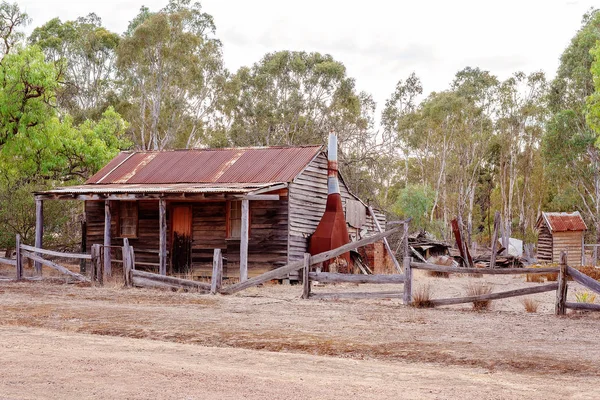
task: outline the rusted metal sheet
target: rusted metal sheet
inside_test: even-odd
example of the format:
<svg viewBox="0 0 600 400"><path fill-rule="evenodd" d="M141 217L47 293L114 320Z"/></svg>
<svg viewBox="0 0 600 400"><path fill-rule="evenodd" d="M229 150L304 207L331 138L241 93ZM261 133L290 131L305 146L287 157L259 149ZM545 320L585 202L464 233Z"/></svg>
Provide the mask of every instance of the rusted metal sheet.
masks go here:
<svg viewBox="0 0 600 400"><path fill-rule="evenodd" d="M259 189L265 188L274 185L271 183L235 183L217 184L212 183L208 184L167 184L163 185L149 184L110 184L104 185L90 184L60 188L38 193L55 194L83 194L87 193L94 194L140 193L243 193L247 193Z"/></svg>
<svg viewBox="0 0 600 400"><path fill-rule="evenodd" d="M584 221L579 212L568 213L564 212L560 213L547 212L543 212L542 214L552 232L582 231L588 230Z"/></svg>
<svg viewBox="0 0 600 400"><path fill-rule="evenodd" d="M301 146L291 147L241 148L219 149L198 149L155 152L151 151L128 153L121 153L105 167L86 182L88 184L113 184L117 183L136 184L212 183L248 183L289 182L299 174L321 150L321 146Z"/></svg>

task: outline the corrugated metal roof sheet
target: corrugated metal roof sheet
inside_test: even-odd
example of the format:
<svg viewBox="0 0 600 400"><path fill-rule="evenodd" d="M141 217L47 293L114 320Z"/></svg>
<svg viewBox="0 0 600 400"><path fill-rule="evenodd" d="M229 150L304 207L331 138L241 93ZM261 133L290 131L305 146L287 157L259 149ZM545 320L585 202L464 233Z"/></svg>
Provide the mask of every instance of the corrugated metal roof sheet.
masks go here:
<svg viewBox="0 0 600 400"><path fill-rule="evenodd" d="M588 229L584 221L579 212L576 211L572 213L560 212L543 212L542 215L551 231L554 232L579 231L584 231Z"/></svg>
<svg viewBox="0 0 600 400"><path fill-rule="evenodd" d="M164 193L246 193L274 185L271 183L246 183L208 184L184 184L107 184L105 185L91 184L58 188L40 193L51 194L110 194L133 193L159 194Z"/></svg>
<svg viewBox="0 0 600 400"><path fill-rule="evenodd" d="M297 147L274 147L182 150L157 152L153 151L121 153L100 171L88 180L85 184L155 184L196 183L263 183L290 182L300 173L321 150L321 146L301 146Z"/></svg>

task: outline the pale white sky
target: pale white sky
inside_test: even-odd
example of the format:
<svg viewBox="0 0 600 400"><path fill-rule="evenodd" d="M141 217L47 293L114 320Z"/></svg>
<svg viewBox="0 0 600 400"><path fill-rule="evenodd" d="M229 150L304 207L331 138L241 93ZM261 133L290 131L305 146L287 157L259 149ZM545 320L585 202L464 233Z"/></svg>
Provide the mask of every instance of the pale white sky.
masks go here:
<svg viewBox="0 0 600 400"><path fill-rule="evenodd" d="M343 0L203 0L202 4L205 11L214 16L218 37L222 40L226 67L233 71L243 65L251 65L266 53L279 50L301 50L328 53L346 65L349 76L355 77L358 89L372 93L380 111L399 79L404 79L414 70L421 79L426 93L446 89L457 71L467 66L479 67L505 78L518 69L527 72L543 70L550 76L554 75L561 54L580 25L583 14L592 6L600 6L597 0L398 0L394 1L374 0L363 1ZM38 26L57 16L65 21L94 12L101 17L105 26L121 34L143 4L155 11L165 6L168 0L19 0L19 4L33 19L32 27Z"/></svg>

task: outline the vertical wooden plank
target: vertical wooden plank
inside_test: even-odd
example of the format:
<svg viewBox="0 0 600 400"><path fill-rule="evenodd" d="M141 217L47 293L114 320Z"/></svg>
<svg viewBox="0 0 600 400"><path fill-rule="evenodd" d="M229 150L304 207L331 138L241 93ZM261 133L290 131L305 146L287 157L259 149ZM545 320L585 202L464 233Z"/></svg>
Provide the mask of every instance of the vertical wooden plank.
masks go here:
<svg viewBox="0 0 600 400"><path fill-rule="evenodd" d="M105 210L104 233L104 237L103 260L103 275L109 276L112 274L111 267L111 220L110 201L105 199Z"/></svg>
<svg viewBox="0 0 600 400"><path fill-rule="evenodd" d="M43 201L39 199L36 199L36 219L35 242L35 247L42 248L43 244ZM42 264L36 261L34 265L37 276L42 274ZM38 256L41 255L38 253L34 253Z"/></svg>
<svg viewBox="0 0 600 400"><path fill-rule="evenodd" d="M16 251L16 278L17 280L21 280L23 276L23 268L21 252L21 247L20 249L21 242L21 238L19 234L17 234L16 237L16 241L15 245Z"/></svg>
<svg viewBox="0 0 600 400"><path fill-rule="evenodd" d="M211 281L211 289L210 293L214 295L214 294L218 293L222 285L222 269L223 271L222 254L221 249L215 248L213 255L213 267Z"/></svg>
<svg viewBox="0 0 600 400"><path fill-rule="evenodd" d="M159 274L163 275L167 275L167 234L166 211L166 201L163 199L159 199L159 264Z"/></svg>
<svg viewBox="0 0 600 400"><path fill-rule="evenodd" d="M90 280L93 282L102 282L102 276L101 271L102 273L101 262L101 246L98 244L93 244L91 250L91 269Z"/></svg>
<svg viewBox="0 0 600 400"><path fill-rule="evenodd" d="M384 247L390 256L398 273L402 273L402 271L401 267L392 250L387 239L388 238L383 238ZM369 213L371 216L378 232L383 232L383 230L378 220L377 219L373 209L370 205L368 208Z"/></svg>
<svg viewBox="0 0 600 400"><path fill-rule="evenodd" d="M561 261L559 274L558 279L558 286L556 295L555 314L558 315L565 315L566 311L565 303L567 296L567 254L563 250L560 257Z"/></svg>
<svg viewBox="0 0 600 400"><path fill-rule="evenodd" d="M87 222L82 220L81 225L81 253L83 254L87 253ZM86 260L81 258L80 263L80 274L85 275L86 271Z"/></svg>
<svg viewBox="0 0 600 400"><path fill-rule="evenodd" d="M303 288L302 299L307 299L310 297L311 289L311 284L309 276L310 266L310 257L311 257L310 253L304 253L304 265L302 271L302 276Z"/></svg>
<svg viewBox="0 0 600 400"><path fill-rule="evenodd" d="M241 220L240 250L240 281L242 282L248 280L248 251L249 229L249 200L243 199L241 202L242 211Z"/></svg>
<svg viewBox="0 0 600 400"><path fill-rule="evenodd" d="M122 265L123 269L124 279L125 286L129 287L132 286L131 277L131 252L128 240L128 238L123 238L122 257L122 261L123 261Z"/></svg>
<svg viewBox="0 0 600 400"><path fill-rule="evenodd" d="M409 250L408 240L409 228L408 222L404 222L404 251L403 266L405 277L404 289L404 293L403 300L405 305L410 305L412 302L412 272L410 263L411 261Z"/></svg>
<svg viewBox="0 0 600 400"><path fill-rule="evenodd" d="M495 268L496 266L497 240L498 242L498 232L500 224L500 212L496 211L494 215L494 228L492 237L491 250L490 264L490 268Z"/></svg>
<svg viewBox="0 0 600 400"><path fill-rule="evenodd" d="M584 232L581 232L581 266L584 266L585 264L585 247Z"/></svg>
<svg viewBox="0 0 600 400"><path fill-rule="evenodd" d="M132 246L130 246L130 255L131 269L134 270L135 270L135 256L134 247Z"/></svg>

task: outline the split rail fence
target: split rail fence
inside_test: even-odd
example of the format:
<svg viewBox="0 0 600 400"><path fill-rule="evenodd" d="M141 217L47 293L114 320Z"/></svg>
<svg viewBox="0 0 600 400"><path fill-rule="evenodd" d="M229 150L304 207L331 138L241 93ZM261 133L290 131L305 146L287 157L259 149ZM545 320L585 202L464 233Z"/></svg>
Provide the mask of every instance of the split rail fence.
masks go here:
<svg viewBox="0 0 600 400"><path fill-rule="evenodd" d="M325 262L336 258L352 250L378 241L400 231L398 227L323 253L312 255L305 253L304 258L258 276L227 286L223 286L223 260L220 248L214 250L212 278L210 283L201 282L148 272L135 269L135 251L125 238L122 249L122 257L124 280L126 286L192 290L202 293L221 294L229 295L277 279L286 279L292 272L300 271L302 283L302 299L356 299L379 298L402 298L405 305L412 305L412 270L416 269L446 273L494 275L519 274L537 274L558 273L558 282L501 292L455 298L429 299L429 306L442 306L500 299L556 291L555 314L562 315L566 314L566 309L600 311L600 304L567 302L568 279L570 278L594 292L600 295L600 282L567 265L566 252L561 253L561 263L559 267L534 268L474 268L452 267L413 261L406 255L403 260L403 273L388 275L357 275L321 272L319 267ZM66 253L38 248L20 243L20 237L16 237L16 259L0 258L0 263L15 266L17 280L23 279L23 260L28 258L35 262L35 272L41 276L42 265L56 270L78 281L103 283L106 279L103 257L104 253L102 245L96 244L91 247L91 254ZM373 292L347 292L313 293L312 282L327 283L387 284L403 284L402 290ZM43 257L43 255L52 257L67 258L92 261L89 278ZM408 221L404 221L403 237L404 255L408 254Z"/></svg>

